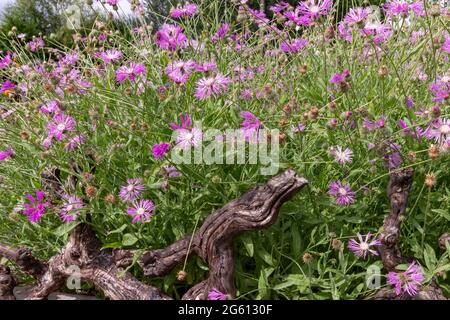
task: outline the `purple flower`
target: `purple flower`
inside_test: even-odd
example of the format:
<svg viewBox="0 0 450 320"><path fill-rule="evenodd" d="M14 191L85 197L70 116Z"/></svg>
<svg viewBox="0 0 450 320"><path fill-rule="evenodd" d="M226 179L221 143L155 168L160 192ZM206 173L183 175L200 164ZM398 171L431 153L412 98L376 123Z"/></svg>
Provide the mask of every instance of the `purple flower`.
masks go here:
<svg viewBox="0 0 450 320"><path fill-rule="evenodd" d="M131 62L128 66L121 66L116 72L116 80L121 83L128 79L131 81L135 81L137 76L137 75L141 74L146 75L147 71L144 65L136 63Z"/></svg>
<svg viewBox="0 0 450 320"><path fill-rule="evenodd" d="M374 255L378 256L378 252L370 248L372 246L377 246L381 244L381 240L375 239L369 243L369 241L372 235L370 232L366 235L364 241L360 233L358 231L357 236L359 242L354 239L351 239L348 243L348 248L357 256L361 257L366 258L369 252L373 254Z"/></svg>
<svg viewBox="0 0 450 320"><path fill-rule="evenodd" d="M223 23L216 32L211 39L212 42L214 43L222 39L227 35L230 30L230 25L226 23Z"/></svg>
<svg viewBox="0 0 450 320"><path fill-rule="evenodd" d="M156 44L165 50L169 49L173 51L177 50L177 48L185 48L187 45L187 37L183 34L183 30L180 26L171 24L164 24L161 28L156 34Z"/></svg>
<svg viewBox="0 0 450 320"><path fill-rule="evenodd" d="M165 69L166 74L168 75L170 79L179 84L182 83L186 83L189 79L190 76L195 69L196 68L196 64L193 60L189 60L187 61L180 61L170 62L166 68Z"/></svg>
<svg viewBox="0 0 450 320"><path fill-rule="evenodd" d="M333 4L332 0L307 0L299 3L299 6L298 6L300 13L308 17L313 19L317 19L328 14L329 13L331 9Z"/></svg>
<svg viewBox="0 0 450 320"><path fill-rule="evenodd" d="M298 38L300 39L295 39L289 42L290 41L283 41L281 44L281 50L286 53L297 53L308 45L308 40L302 39Z"/></svg>
<svg viewBox="0 0 450 320"><path fill-rule="evenodd" d="M84 135L75 135L75 136L68 138L67 142L65 145L65 150L68 151L69 151L69 149L73 151L79 147L80 145L84 143L85 139Z"/></svg>
<svg viewBox="0 0 450 320"><path fill-rule="evenodd" d="M210 292L208 294L208 300L227 300L227 295L221 292L217 289L216 288L212 288Z"/></svg>
<svg viewBox="0 0 450 320"><path fill-rule="evenodd" d="M0 59L0 69L3 69L7 67L11 64L12 60L11 58L11 54L9 51L6 56Z"/></svg>
<svg viewBox="0 0 450 320"><path fill-rule="evenodd" d="M100 53L99 56L104 62L106 64L108 64L112 62L117 61L121 59L123 55L121 51L119 50L112 49Z"/></svg>
<svg viewBox="0 0 450 320"><path fill-rule="evenodd" d="M385 124L385 119L386 119L384 115L382 115L378 121L373 122L367 118L364 118L363 121L362 128L367 129L365 130L371 131L379 128L383 128Z"/></svg>
<svg viewBox="0 0 450 320"><path fill-rule="evenodd" d="M176 19L182 17L190 17L194 15L197 11L198 8L196 4L186 4L186 5L182 7L172 8L170 12L170 15L171 17Z"/></svg>
<svg viewBox="0 0 450 320"><path fill-rule="evenodd" d="M14 155L13 149L11 148L9 148L3 151L0 151L0 161L2 161Z"/></svg>
<svg viewBox="0 0 450 320"><path fill-rule="evenodd" d="M394 286L397 297L403 293L413 296L417 294L422 284L425 279L424 275L414 260L408 267L406 271L402 272L390 272L387 276L387 283Z"/></svg>
<svg viewBox="0 0 450 320"><path fill-rule="evenodd" d="M429 127L424 130L423 135L424 136L429 139L433 139L435 141L439 144L441 144L445 142L450 139L450 119L443 119L439 118L433 121L432 121Z"/></svg>
<svg viewBox="0 0 450 320"><path fill-rule="evenodd" d="M68 223L76 220L80 212L80 209L82 209L84 205L83 206L83 201L80 197L76 196L74 196L64 195L64 201L61 206L59 213L59 215L61 219L64 223Z"/></svg>
<svg viewBox="0 0 450 320"><path fill-rule="evenodd" d="M270 10L275 13L279 13L284 10L288 8L290 6L289 3L282 1L269 7L269 11Z"/></svg>
<svg viewBox="0 0 450 320"><path fill-rule="evenodd" d="M117 6L119 2L119 0L106 0L106 3L112 6Z"/></svg>
<svg viewBox="0 0 450 320"><path fill-rule="evenodd" d="M147 220L148 220L153 216L153 212L155 208L154 203L150 200L141 200L133 203L133 206L127 209L127 213L128 215L133 217L132 221L133 225L139 221L143 223Z"/></svg>
<svg viewBox="0 0 450 320"><path fill-rule="evenodd" d="M204 100L212 96L215 96L225 92L228 90L228 86L231 81L230 79L220 73L219 72L216 76L206 77L199 80L196 84L196 90L195 97L200 100Z"/></svg>
<svg viewBox="0 0 450 320"><path fill-rule="evenodd" d="M175 123L171 123L170 126L173 130L182 129L187 129L191 128L191 118L189 114L184 114L186 115L180 115L180 118L181 126Z"/></svg>
<svg viewBox="0 0 450 320"><path fill-rule="evenodd" d="M351 8L347 14L344 19L344 22L350 25L357 24L359 24L365 21L365 20L368 16L370 12L367 8L358 7L356 8Z"/></svg>
<svg viewBox="0 0 450 320"><path fill-rule="evenodd" d="M142 178L138 178L136 179L128 179L127 181L127 185L121 187L121 189L119 193L120 198L125 202L126 201L131 202L136 200L141 196L143 191L145 190L145 186L143 184L143 180Z"/></svg>
<svg viewBox="0 0 450 320"><path fill-rule="evenodd" d="M262 124L260 120L250 112L246 111L242 111L244 112L241 112L240 117L245 120L241 123L241 131L242 135L245 140L254 142L258 140L259 138L259 131L262 126Z"/></svg>
<svg viewBox="0 0 450 320"><path fill-rule="evenodd" d="M340 164L350 163L352 162L353 152L350 150L352 149L346 148L344 151L341 146L335 146L337 147L332 147L330 150L330 154L335 158L336 162Z"/></svg>
<svg viewBox="0 0 450 320"><path fill-rule="evenodd" d="M159 144L155 144L152 148L152 152L155 159L163 159L165 155L168 151L170 148L170 144L168 143L161 143Z"/></svg>
<svg viewBox="0 0 450 320"><path fill-rule="evenodd" d="M311 25L312 22L310 17L306 15L303 15L299 7L298 7L293 11L286 11L282 14L288 19L288 21L297 25L298 26L307 26Z"/></svg>
<svg viewBox="0 0 450 320"><path fill-rule="evenodd" d="M59 113L61 110L59 105L59 101L55 100L53 100L49 102L40 107L40 109L39 110L44 113Z"/></svg>
<svg viewBox="0 0 450 320"><path fill-rule="evenodd" d="M75 127L76 123L74 119L61 113L57 113L53 118L53 122L52 120L47 126L48 132L49 137L54 137L58 140L60 141L64 139L65 138L64 133L68 131L75 131Z"/></svg>
<svg viewBox="0 0 450 320"><path fill-rule="evenodd" d="M444 44L442 45L441 50L449 54L450 54L450 36L446 34Z"/></svg>
<svg viewBox="0 0 450 320"><path fill-rule="evenodd" d="M181 174L177 169L175 166L164 165L163 168L165 174L169 177L176 177L181 176Z"/></svg>
<svg viewBox="0 0 450 320"><path fill-rule="evenodd" d="M11 93L16 86L15 84L8 79L2 85L0 91L0 93L5 95L9 95L9 93Z"/></svg>
<svg viewBox="0 0 450 320"><path fill-rule="evenodd" d="M390 16L399 16L401 15L405 17L408 16L409 10L410 9L409 4L407 0L391 0L390 2L386 3L384 7L386 12Z"/></svg>
<svg viewBox="0 0 450 320"><path fill-rule="evenodd" d="M338 73L333 75L330 80L330 83L334 84L338 84L344 81L349 77L350 77L350 73L348 69L344 69L342 73Z"/></svg>
<svg viewBox="0 0 450 320"><path fill-rule="evenodd" d="M40 49L44 48L45 44L42 38L38 37L32 41L28 42L27 45L29 48L31 52L35 52L39 50Z"/></svg>
<svg viewBox="0 0 450 320"><path fill-rule="evenodd" d="M335 197L335 200L338 205L343 206L347 206L354 202L355 200L355 194L351 189L349 185L344 185L338 180L339 181L332 182L329 187L329 192L327 193L331 196Z"/></svg>
<svg viewBox="0 0 450 320"><path fill-rule="evenodd" d="M49 205L49 203L48 202L44 202L44 197L45 195L43 191L39 190L37 190L35 194L36 194L36 198L34 198L32 194L27 194L27 198L30 203L25 203L22 205L26 208L23 211L24 214L27 215L29 220L34 223L38 223L41 219L44 214L46 209Z"/></svg>

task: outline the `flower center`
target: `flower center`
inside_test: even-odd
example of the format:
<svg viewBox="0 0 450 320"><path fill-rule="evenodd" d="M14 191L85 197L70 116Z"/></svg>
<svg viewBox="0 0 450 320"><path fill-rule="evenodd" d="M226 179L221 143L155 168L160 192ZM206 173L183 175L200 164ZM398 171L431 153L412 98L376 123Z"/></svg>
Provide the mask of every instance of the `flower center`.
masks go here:
<svg viewBox="0 0 450 320"><path fill-rule="evenodd" d="M74 207L71 203L70 206L69 204L66 208L67 211L72 211Z"/></svg>
<svg viewBox="0 0 450 320"><path fill-rule="evenodd" d="M215 80L214 78L209 78L211 79L207 79L205 82L206 87L207 86L211 86L213 85Z"/></svg>
<svg viewBox="0 0 450 320"><path fill-rule="evenodd" d="M65 129L65 125L66 124L62 123L57 125L57 129L60 131L64 131Z"/></svg>
<svg viewBox="0 0 450 320"><path fill-rule="evenodd" d="M127 187L127 191L130 192L132 192L134 190L134 186L132 185L128 185Z"/></svg>
<svg viewBox="0 0 450 320"><path fill-rule="evenodd" d="M347 195L347 190L341 187L341 188L338 189L338 191L339 195L343 196Z"/></svg>
<svg viewBox="0 0 450 320"><path fill-rule="evenodd" d="M360 245L360 249L363 251L368 251L369 247L369 246L366 242L362 242Z"/></svg>
<svg viewBox="0 0 450 320"><path fill-rule="evenodd" d="M440 129L441 134L445 134L445 135L450 133L450 125L445 124L441 126Z"/></svg>
<svg viewBox="0 0 450 320"><path fill-rule="evenodd" d="M193 139L193 134L191 133L188 133L188 135L187 133L185 137L187 138L185 139L189 141Z"/></svg>
<svg viewBox="0 0 450 320"><path fill-rule="evenodd" d="M143 215L145 213L145 209L143 208L139 208L136 212L137 215Z"/></svg>
<svg viewBox="0 0 450 320"><path fill-rule="evenodd" d="M320 11L320 7L316 5L315 5L310 8L310 12L316 14Z"/></svg>

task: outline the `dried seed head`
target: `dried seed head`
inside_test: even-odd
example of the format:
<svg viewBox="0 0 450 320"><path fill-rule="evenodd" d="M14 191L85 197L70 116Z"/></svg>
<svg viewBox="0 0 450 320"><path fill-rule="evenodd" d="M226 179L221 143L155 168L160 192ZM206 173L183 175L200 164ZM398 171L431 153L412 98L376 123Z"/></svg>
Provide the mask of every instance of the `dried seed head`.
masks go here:
<svg viewBox="0 0 450 320"><path fill-rule="evenodd" d="M342 245L342 241L338 239L334 238L333 237L331 244L331 245L334 250L338 250L340 249Z"/></svg>
<svg viewBox="0 0 450 320"><path fill-rule="evenodd" d="M85 189L85 191L88 197L93 198L95 197L97 193L97 189L93 186L92 185L88 185Z"/></svg>
<svg viewBox="0 0 450 320"><path fill-rule="evenodd" d="M379 69L378 71L378 75L381 77L383 77L387 75L388 75L389 71L388 67L386 65L382 65Z"/></svg>
<svg viewBox="0 0 450 320"><path fill-rule="evenodd" d="M29 136L28 132L24 131L23 130L20 134L22 140L26 140L25 141L29 139Z"/></svg>
<svg viewBox="0 0 450 320"><path fill-rule="evenodd" d="M302 259L305 264L308 264L312 262L313 258L313 257L310 253L306 252L303 255Z"/></svg>
<svg viewBox="0 0 450 320"><path fill-rule="evenodd" d="M438 157L440 152L439 153L439 149L436 145L432 144L431 144L428 150L428 156L432 159L434 159Z"/></svg>
<svg viewBox="0 0 450 320"><path fill-rule="evenodd" d="M303 74L307 73L308 69L308 65L307 64L303 64L300 68L299 72L302 74Z"/></svg>
<svg viewBox="0 0 450 320"><path fill-rule="evenodd" d="M286 126L288 123L289 122L287 118L284 117L280 119L279 122L279 126L282 127Z"/></svg>
<svg viewBox="0 0 450 320"><path fill-rule="evenodd" d="M177 274L177 280L180 281L185 281L187 276L187 272L183 270L180 270Z"/></svg>
<svg viewBox="0 0 450 320"><path fill-rule="evenodd" d="M412 151L409 151L408 154L408 156L411 162L412 160L412 162L416 161L417 157L417 156L416 152Z"/></svg>
<svg viewBox="0 0 450 320"><path fill-rule="evenodd" d="M328 108L332 111L334 111L335 110L337 106L335 102L333 101L332 101L328 103Z"/></svg>
<svg viewBox="0 0 450 320"><path fill-rule="evenodd" d="M115 203L116 199L114 195L115 194L110 193L106 195L104 199L104 201L108 203L113 204Z"/></svg>
<svg viewBox="0 0 450 320"><path fill-rule="evenodd" d="M434 186L435 184L436 186L436 177L434 173L428 173L430 174L426 174L425 181L425 185L430 188Z"/></svg>

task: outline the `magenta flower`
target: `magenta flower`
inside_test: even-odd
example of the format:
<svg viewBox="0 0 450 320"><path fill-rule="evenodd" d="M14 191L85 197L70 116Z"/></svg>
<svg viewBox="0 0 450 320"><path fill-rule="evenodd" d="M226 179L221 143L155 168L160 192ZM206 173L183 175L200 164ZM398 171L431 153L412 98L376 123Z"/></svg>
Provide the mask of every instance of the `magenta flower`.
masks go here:
<svg viewBox="0 0 450 320"><path fill-rule="evenodd" d="M14 155L13 149L11 148L9 148L3 151L0 151L0 161L2 161Z"/></svg>
<svg viewBox="0 0 450 320"><path fill-rule="evenodd" d="M195 97L201 100L204 100L212 96L215 96L225 92L228 90L228 86L231 81L230 79L220 73L219 72L216 76L208 77L200 79L196 84L196 90Z"/></svg>
<svg viewBox="0 0 450 320"><path fill-rule="evenodd" d="M126 201L131 202L136 200L141 196L143 191L147 188L143 185L143 180L142 178L138 178L136 179L128 179L127 181L127 185L121 187L121 189L119 193L120 198L125 202Z"/></svg>
<svg viewBox="0 0 450 320"><path fill-rule="evenodd" d="M407 0L392 0L388 2L387 2L384 7L386 12L389 16L399 16L401 15L405 17L408 16L410 6Z"/></svg>
<svg viewBox="0 0 450 320"><path fill-rule="evenodd" d="M230 30L230 26L228 23L225 23L221 24L217 31L210 40L214 43L222 39L227 35Z"/></svg>
<svg viewBox="0 0 450 320"><path fill-rule="evenodd" d="M31 52L35 52L39 50L40 49L44 48L45 44L42 38L38 37L32 41L28 42L27 45L29 48Z"/></svg>
<svg viewBox="0 0 450 320"><path fill-rule="evenodd" d="M280 46L282 51L286 53L297 53L307 46L308 44L308 40L303 39L299 38L300 39L295 39L291 41L283 41Z"/></svg>
<svg viewBox="0 0 450 320"><path fill-rule="evenodd" d="M83 201L80 197L76 196L74 196L64 195L64 201L60 209L59 214L59 215L61 219L64 223L68 223L76 220L80 212L80 211L84 206Z"/></svg>
<svg viewBox="0 0 450 320"><path fill-rule="evenodd" d="M7 94L13 90L16 86L15 84L8 79L2 85L0 91L0 93L5 94Z"/></svg>
<svg viewBox="0 0 450 320"><path fill-rule="evenodd" d="M34 223L38 223L41 219L42 217L45 213L46 208L50 205L48 202L44 202L44 197L45 195L43 191L37 189L36 194L36 198L34 198L32 194L27 194L27 198L30 203L25 203L22 205L26 208L23 211L24 214L27 215L29 220Z"/></svg>
<svg viewBox="0 0 450 320"><path fill-rule="evenodd" d="M227 295L221 292L217 289L216 288L212 288L210 292L208 294L208 300L227 300Z"/></svg>
<svg viewBox="0 0 450 320"><path fill-rule="evenodd" d="M344 22L350 25L356 24L360 24L365 21L368 16L370 12L367 8L358 7L356 8L351 8L347 14L344 19Z"/></svg>
<svg viewBox="0 0 450 320"><path fill-rule="evenodd" d="M106 3L112 6L114 6L118 5L119 1L120 0L106 0Z"/></svg>
<svg viewBox="0 0 450 320"><path fill-rule="evenodd" d="M175 123L171 123L170 126L173 130L183 129L187 129L191 128L191 116L188 114L184 114L186 115L180 115L180 118L181 126Z"/></svg>
<svg viewBox="0 0 450 320"><path fill-rule="evenodd" d="M336 162L340 164L350 163L352 162L353 152L350 150L352 149L346 148L344 151L341 146L338 146L330 148L330 154L335 158Z"/></svg>
<svg viewBox="0 0 450 320"><path fill-rule="evenodd" d="M333 75L330 80L330 83L334 84L338 84L343 82L349 78L350 77L350 73L348 69L344 69L342 73L338 73Z"/></svg>
<svg viewBox="0 0 450 320"><path fill-rule="evenodd" d="M11 64L12 60L11 58L11 54L9 51L6 56L0 59L0 69L3 69L7 67Z"/></svg>
<svg viewBox="0 0 450 320"><path fill-rule="evenodd" d="M435 141L439 144L441 144L445 142L450 139L450 119L443 119L439 118L431 122L431 123L429 127L424 130L423 135L424 136L429 139L433 139Z"/></svg>
<svg viewBox="0 0 450 320"><path fill-rule="evenodd" d="M175 166L164 165L162 168L164 170L164 174L168 176L169 177L176 177L181 176L181 174L177 169Z"/></svg>
<svg viewBox="0 0 450 320"><path fill-rule="evenodd" d="M242 136L245 140L254 142L258 141L259 137L259 130L261 129L262 125L261 121L254 115L250 112L248 111L245 111L241 112L240 117L245 120L241 123L241 130Z"/></svg>
<svg viewBox="0 0 450 320"><path fill-rule="evenodd" d="M155 144L152 148L153 157L156 159L163 159L165 155L169 150L171 146L170 145L169 143L161 143L159 144Z"/></svg>
<svg viewBox="0 0 450 320"><path fill-rule="evenodd" d="M383 128L385 124L386 117L383 114L378 121L373 122L367 118L364 118L363 121L362 128L367 129L365 130L371 131L379 128Z"/></svg>
<svg viewBox="0 0 450 320"><path fill-rule="evenodd" d="M441 50L449 54L450 54L450 36L446 34L444 44L442 45Z"/></svg>
<svg viewBox="0 0 450 320"><path fill-rule="evenodd" d="M171 17L176 19L182 17L190 17L196 14L198 8L196 4L186 4L185 6L174 8L171 9L170 14Z"/></svg>
<svg viewBox="0 0 450 320"><path fill-rule="evenodd" d="M157 45L166 50L169 49L173 51L177 50L179 48L185 48L188 43L188 39L183 33L183 29L177 25L169 24L164 24L161 28L156 34L156 39L155 41Z"/></svg>
<svg viewBox="0 0 450 320"><path fill-rule="evenodd" d="M333 4L332 0L307 0L299 3L299 6L298 6L300 13L308 17L313 19L317 19L328 14L329 13L331 9Z"/></svg>
<svg viewBox="0 0 450 320"><path fill-rule="evenodd" d="M333 197L335 197L336 204L340 205L341 206L347 206L355 202L355 194L351 189L349 185L344 185L338 180L339 181L332 182L329 187L329 191L328 194Z"/></svg>
<svg viewBox="0 0 450 320"><path fill-rule="evenodd" d="M414 260L408 267L406 271L402 272L390 272L387 276L387 283L394 286L397 297L403 293L407 294L410 296L416 295L425 279L424 275Z"/></svg>
<svg viewBox="0 0 450 320"><path fill-rule="evenodd" d="M137 76L141 73L144 77L146 75L147 71L144 65L132 62L127 66L121 66L116 72L116 80L120 83L121 83L128 79L131 81L135 81Z"/></svg>
<svg viewBox="0 0 450 320"><path fill-rule="evenodd" d="M54 137L58 140L60 141L64 139L65 137L64 133L68 131L75 131L76 122L75 121L72 117L64 115L65 114L59 113L53 117L53 121L52 121L47 125L48 133L49 137Z"/></svg>
<svg viewBox="0 0 450 320"><path fill-rule="evenodd" d="M99 56L104 62L106 64L108 64L112 62L117 61L121 59L123 55L121 51L119 50L112 49L100 53Z"/></svg>
<svg viewBox="0 0 450 320"><path fill-rule="evenodd" d="M59 105L59 101L55 100L53 100L49 102L40 107L39 110L44 113L59 113L61 110Z"/></svg>
<svg viewBox="0 0 450 320"><path fill-rule="evenodd" d="M133 217L132 222L134 224L140 221L143 223L147 220L148 220L153 216L153 212L155 208L155 207L152 201L148 200L141 200L138 202L134 202L132 207L127 208L127 213L128 215Z"/></svg>
<svg viewBox="0 0 450 320"><path fill-rule="evenodd" d="M68 151L69 151L69 149L73 151L78 148L81 144L83 144L85 140L85 136L83 135L75 135L75 136L68 138L67 142L65 145L65 150Z"/></svg>
<svg viewBox="0 0 450 320"><path fill-rule="evenodd" d="M381 244L381 240L375 239L369 243L369 241L372 235L370 232L366 235L364 241L360 233L358 231L357 236L359 242L354 239L350 239L348 243L348 248L357 256L365 258L367 257L368 253L372 253L374 255L378 256L378 252L370 248L373 246L377 246Z"/></svg>
<svg viewBox="0 0 450 320"><path fill-rule="evenodd" d="M186 83L189 79L189 78L192 73L196 68L196 64L193 60L189 60L187 61L180 61L170 62L166 68L165 67L165 72L169 77L170 79L179 84L182 83Z"/></svg>
<svg viewBox="0 0 450 320"><path fill-rule="evenodd" d="M300 9L300 7L296 7L294 11L290 10L283 13L283 15L287 18L290 23L294 23L298 26L307 26L311 25L312 21L312 18L308 16L303 14Z"/></svg>

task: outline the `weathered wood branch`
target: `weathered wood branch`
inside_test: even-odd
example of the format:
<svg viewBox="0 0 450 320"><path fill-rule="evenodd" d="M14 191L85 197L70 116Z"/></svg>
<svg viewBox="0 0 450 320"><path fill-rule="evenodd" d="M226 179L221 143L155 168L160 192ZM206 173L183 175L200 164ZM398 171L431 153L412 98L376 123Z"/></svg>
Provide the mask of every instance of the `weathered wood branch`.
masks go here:
<svg viewBox="0 0 450 320"><path fill-rule="evenodd" d="M400 233L401 225L405 218L407 205L409 194L413 181L413 168L408 168L401 171L395 171L391 173L387 191L391 206L389 215L384 220L382 231L379 237L381 244L378 248L384 267L387 271L396 271L396 266L403 263L411 262L413 258L403 257L399 248L398 244L400 237ZM429 285L424 287L413 297L405 294L397 295L392 288L384 288L380 290L373 296L369 299L380 300L447 300L442 291L434 280ZM446 242L445 234L439 239L439 244Z"/></svg>
<svg viewBox="0 0 450 320"><path fill-rule="evenodd" d="M14 278L10 273L10 269L6 266L0 265L0 300L15 300L15 297L13 293L13 290L16 285L16 282Z"/></svg>
<svg viewBox="0 0 450 320"><path fill-rule="evenodd" d="M146 276L160 276L166 274L192 252L201 257L209 266L209 274L208 279L194 286L184 295L182 299L206 299L209 291L214 288L234 298L236 291L234 284L234 265L233 238L246 231L266 228L275 222L282 204L287 201L303 187L309 183L303 178L298 177L294 171L291 169L273 178L266 184L248 191L239 198L212 213L193 236L188 235L166 248L147 252L139 260ZM189 251L189 242L192 246Z"/></svg>

